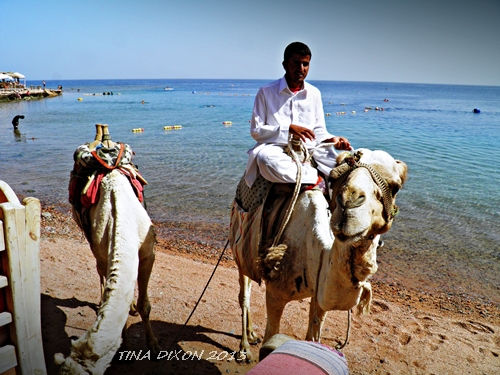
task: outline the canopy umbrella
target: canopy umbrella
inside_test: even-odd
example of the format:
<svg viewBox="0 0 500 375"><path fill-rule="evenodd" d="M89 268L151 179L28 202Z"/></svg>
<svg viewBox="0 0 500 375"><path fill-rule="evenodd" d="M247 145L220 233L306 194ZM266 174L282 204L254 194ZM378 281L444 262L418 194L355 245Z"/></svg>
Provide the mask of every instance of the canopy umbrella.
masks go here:
<svg viewBox="0 0 500 375"><path fill-rule="evenodd" d="M6 74L2 73L0 73L0 79L5 80L3 79L8 80L12 80L14 79L10 76Z"/></svg>
<svg viewBox="0 0 500 375"><path fill-rule="evenodd" d="M26 77L20 73L16 72L14 73L9 73L10 76L16 78L23 79Z"/></svg>

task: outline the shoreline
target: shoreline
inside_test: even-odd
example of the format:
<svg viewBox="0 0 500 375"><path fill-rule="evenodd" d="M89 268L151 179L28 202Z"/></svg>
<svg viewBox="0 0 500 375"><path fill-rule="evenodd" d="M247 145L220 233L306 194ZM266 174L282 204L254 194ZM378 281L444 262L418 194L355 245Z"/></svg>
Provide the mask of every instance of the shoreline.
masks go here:
<svg viewBox="0 0 500 375"><path fill-rule="evenodd" d="M419 286L420 280L403 279L402 263L395 259L391 259L390 251L378 255L379 270L371 279L375 292L380 287L384 290L392 302L396 302L399 298L392 298L391 295L411 295L411 297L406 297L408 301L430 301L441 310L464 315L475 315L500 319L500 303L464 293L454 292L450 290L439 291L439 284L435 286L434 290L427 290ZM156 251L180 256L205 263L215 265L221 255L227 240L226 234L228 229L224 224L196 222L160 222L153 220L157 239ZM42 237L64 237L75 239L85 240L82 233L73 221L69 204L53 205L46 205L42 203ZM220 264L225 267L236 268L230 248L226 248ZM52 218L49 220L45 219L45 215ZM381 249L386 249L387 244Z"/></svg>

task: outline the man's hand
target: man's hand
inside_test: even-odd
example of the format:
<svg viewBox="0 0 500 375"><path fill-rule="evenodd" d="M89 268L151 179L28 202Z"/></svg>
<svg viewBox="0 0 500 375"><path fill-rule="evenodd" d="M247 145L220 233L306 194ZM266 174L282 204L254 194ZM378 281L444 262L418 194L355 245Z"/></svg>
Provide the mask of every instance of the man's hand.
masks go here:
<svg viewBox="0 0 500 375"><path fill-rule="evenodd" d="M347 138L341 137L333 137L322 142L325 143L333 143L335 148L339 150L351 150L352 148Z"/></svg>
<svg viewBox="0 0 500 375"><path fill-rule="evenodd" d="M311 130L307 128L297 125L291 124L289 128L289 133L295 136L300 138L305 143L307 139L312 140L316 139L314 132Z"/></svg>

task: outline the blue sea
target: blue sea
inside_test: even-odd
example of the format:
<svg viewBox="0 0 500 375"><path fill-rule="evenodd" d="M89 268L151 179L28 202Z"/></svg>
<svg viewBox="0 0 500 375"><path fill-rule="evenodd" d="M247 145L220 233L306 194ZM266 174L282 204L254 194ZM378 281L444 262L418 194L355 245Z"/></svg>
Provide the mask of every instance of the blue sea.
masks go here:
<svg viewBox="0 0 500 375"><path fill-rule="evenodd" d="M500 303L500 87L360 82L310 81L322 91L327 127L331 133L347 137L353 146L384 150L409 165L409 179L398 195L399 214L391 231L384 236L385 246L379 250L379 278L431 292L437 291ZM113 140L128 143L136 153L135 162L149 184L146 188L148 210L153 219L160 222L198 222L228 225L230 208L236 186L243 173L247 158L246 151L255 144L249 133L249 121L257 88L270 81L258 80L103 80L47 81L47 87L52 88L62 85L64 92L60 97L16 102L0 102L0 179L5 181L19 194L36 197L48 204L67 204L67 186L76 147L94 139L96 123L108 124ZM18 113L26 117L20 121L20 135L13 132L11 121ZM180 130L163 130L166 125L182 125ZM143 128L144 132L131 132L135 128ZM42 83L27 81L28 86ZM480 109L480 113L473 113L474 108ZM164 90L168 85L174 90Z"/></svg>

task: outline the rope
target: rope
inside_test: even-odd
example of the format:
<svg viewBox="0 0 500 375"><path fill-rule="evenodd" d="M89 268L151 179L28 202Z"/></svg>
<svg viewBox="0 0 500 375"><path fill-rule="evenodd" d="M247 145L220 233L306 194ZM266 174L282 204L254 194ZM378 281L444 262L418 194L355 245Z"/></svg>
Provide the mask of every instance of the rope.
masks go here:
<svg viewBox="0 0 500 375"><path fill-rule="evenodd" d="M96 151L97 150L92 150L91 153L94 157L101 165L102 167L106 169L111 170L115 169L119 164L122 158L125 147L123 143L119 143L120 147L120 149L114 165L113 166L109 166L106 162L99 157Z"/></svg>
<svg viewBox="0 0 500 375"><path fill-rule="evenodd" d="M342 344L343 343L338 343L335 347L336 350L340 350L344 348L347 344L349 339L351 323L352 318L351 317L351 310L348 310L348 322L346 336L345 342Z"/></svg>
<svg viewBox="0 0 500 375"><path fill-rule="evenodd" d="M392 204L392 195L389 186L387 182L374 168L367 164L363 163L356 163L361 167L367 168L372 177L383 193L383 198L384 208L389 221L394 218L398 211L398 207Z"/></svg>
<svg viewBox="0 0 500 375"><path fill-rule="evenodd" d="M219 258L210 277L207 282L200 296L188 318L179 331L172 342L167 349L168 352L176 342L180 335L183 331L194 313L200 302L210 282L213 277L218 266L229 244L229 240L227 240L225 247L221 253ZM156 374L156 370L160 363L158 362L151 371L144 375Z"/></svg>
<svg viewBox="0 0 500 375"><path fill-rule="evenodd" d="M295 162L297 166L297 170L296 181L293 194L291 203L288 208L285 217L285 219L282 223L279 231L275 238L271 247L273 248L277 246L288 223L290 219L300 192L302 176L302 164L297 154L293 148L293 138L288 145L288 149L294 162ZM305 152L305 160L309 160L310 156L303 144L299 139L299 146L302 152Z"/></svg>
<svg viewBox="0 0 500 375"><path fill-rule="evenodd" d="M199 304L214 275L217 268L229 244L229 240L227 240L226 244L213 270L211 275L206 284L201 294L192 311L184 324L173 340L168 349L169 351L172 346L177 340L180 335L181 334L191 318Z"/></svg>

